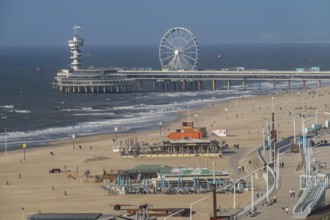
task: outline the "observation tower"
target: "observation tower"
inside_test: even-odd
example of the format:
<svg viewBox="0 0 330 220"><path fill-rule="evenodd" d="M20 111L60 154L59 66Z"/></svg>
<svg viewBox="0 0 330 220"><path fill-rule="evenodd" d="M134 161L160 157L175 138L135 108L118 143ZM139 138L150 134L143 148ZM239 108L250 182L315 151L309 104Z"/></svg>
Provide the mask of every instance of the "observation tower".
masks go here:
<svg viewBox="0 0 330 220"><path fill-rule="evenodd" d="M54 89L61 91L59 92L76 93L110 93L131 92L132 87L135 81L134 79L127 78L127 75L118 72L118 69L110 68L80 68L81 64L81 60L79 59L81 55L81 51L79 49L80 46L83 46L84 40L79 37L78 30L81 27L76 25L74 27L75 36L67 42L71 50L71 69L63 69L59 70L52 83Z"/></svg>
<svg viewBox="0 0 330 220"><path fill-rule="evenodd" d="M80 46L83 46L83 39L79 37L78 33L78 29L79 29L82 27L75 25L73 29L74 29L75 34L73 38L73 39L68 41L68 44L71 49L71 57L70 57L72 61L71 62L71 68L74 70L78 70L81 64L81 60L78 58L81 56L81 52L79 49Z"/></svg>

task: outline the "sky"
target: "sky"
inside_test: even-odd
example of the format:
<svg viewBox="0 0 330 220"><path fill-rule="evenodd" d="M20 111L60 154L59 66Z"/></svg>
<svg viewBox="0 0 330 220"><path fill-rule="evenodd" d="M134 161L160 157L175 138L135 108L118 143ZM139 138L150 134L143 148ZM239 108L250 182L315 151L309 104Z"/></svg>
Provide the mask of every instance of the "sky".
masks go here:
<svg viewBox="0 0 330 220"><path fill-rule="evenodd" d="M199 43L224 43L241 42L245 43L266 42L330 42L330 0L325 0L89 0L0 0L0 46L66 46L68 40L72 37L74 24L82 27L80 31L81 35L89 45L159 44L162 37L166 31L174 27L184 27L192 31Z"/></svg>

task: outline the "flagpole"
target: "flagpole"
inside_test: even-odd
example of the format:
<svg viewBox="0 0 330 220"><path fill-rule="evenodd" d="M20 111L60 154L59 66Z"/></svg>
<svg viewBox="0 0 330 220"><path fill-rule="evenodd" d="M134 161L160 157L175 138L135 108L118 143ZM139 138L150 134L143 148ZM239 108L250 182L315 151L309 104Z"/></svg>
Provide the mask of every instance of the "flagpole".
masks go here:
<svg viewBox="0 0 330 220"><path fill-rule="evenodd" d="M6 127L5 130L5 138L4 136L5 142L5 157L7 154L7 146L6 133Z"/></svg>

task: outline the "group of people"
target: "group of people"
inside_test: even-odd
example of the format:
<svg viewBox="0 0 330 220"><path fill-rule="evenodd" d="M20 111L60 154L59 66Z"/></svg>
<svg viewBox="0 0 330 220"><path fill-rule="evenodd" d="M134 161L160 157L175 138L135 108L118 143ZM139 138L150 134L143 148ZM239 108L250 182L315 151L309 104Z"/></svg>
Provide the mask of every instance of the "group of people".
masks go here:
<svg viewBox="0 0 330 220"><path fill-rule="evenodd" d="M287 214L288 214L289 210L289 208L288 207L284 208L286 207L282 207L281 211L282 213L282 215Z"/></svg>
<svg viewBox="0 0 330 220"><path fill-rule="evenodd" d="M257 214L257 210L256 207L253 207L246 215L246 217L252 217L256 215Z"/></svg>
<svg viewBox="0 0 330 220"><path fill-rule="evenodd" d="M290 192L290 197L295 197L295 191L296 190L290 189L289 194Z"/></svg>
<svg viewBox="0 0 330 220"><path fill-rule="evenodd" d="M238 169L239 172L244 172L244 166L239 166Z"/></svg>

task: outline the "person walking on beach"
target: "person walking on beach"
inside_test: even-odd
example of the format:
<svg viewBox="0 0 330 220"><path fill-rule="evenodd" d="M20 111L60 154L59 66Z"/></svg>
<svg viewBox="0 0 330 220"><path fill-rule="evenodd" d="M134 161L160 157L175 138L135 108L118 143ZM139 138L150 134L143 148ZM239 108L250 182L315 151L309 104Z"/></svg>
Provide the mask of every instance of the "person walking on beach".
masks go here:
<svg viewBox="0 0 330 220"><path fill-rule="evenodd" d="M283 216L285 212L285 208L283 206L281 210L282 214Z"/></svg>
<svg viewBox="0 0 330 220"><path fill-rule="evenodd" d="M293 190L291 188L290 191L289 189L290 197L293 197Z"/></svg>
<svg viewBox="0 0 330 220"><path fill-rule="evenodd" d="M288 215L289 209L287 206L285 209L287 215Z"/></svg>

